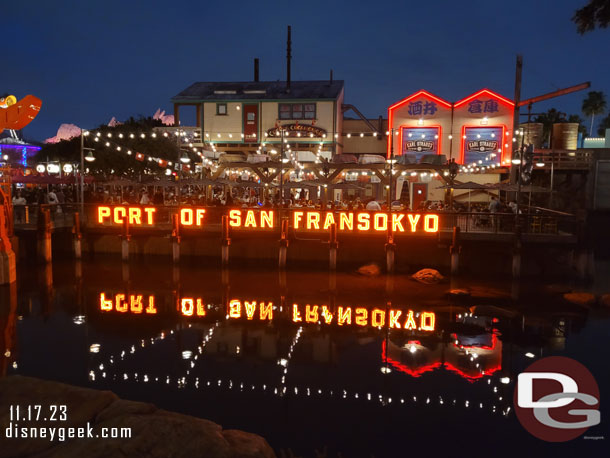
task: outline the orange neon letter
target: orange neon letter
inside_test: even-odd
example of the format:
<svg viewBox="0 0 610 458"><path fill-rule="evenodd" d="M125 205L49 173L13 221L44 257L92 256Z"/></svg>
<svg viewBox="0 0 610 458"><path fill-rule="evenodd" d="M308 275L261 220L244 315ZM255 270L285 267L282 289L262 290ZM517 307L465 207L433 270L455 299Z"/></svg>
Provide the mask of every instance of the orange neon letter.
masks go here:
<svg viewBox="0 0 610 458"><path fill-rule="evenodd" d="M435 327L435 313L431 312L422 312L420 322L422 331L423 330L430 331L434 331Z"/></svg>
<svg viewBox="0 0 610 458"><path fill-rule="evenodd" d="M125 207L114 207L113 214L113 220L115 224L123 224L124 220L126 216L126 211Z"/></svg>
<svg viewBox="0 0 610 458"><path fill-rule="evenodd" d="M254 316L256 308L257 302L255 301L251 302L245 301L244 304L245 309L247 318L248 320L252 320Z"/></svg>
<svg viewBox="0 0 610 458"><path fill-rule="evenodd" d="M383 327L385 323L385 311L377 308L372 311L371 321L371 325L375 327Z"/></svg>
<svg viewBox="0 0 610 458"><path fill-rule="evenodd" d="M130 295L130 309L131 313L140 314L141 314L143 310L142 295Z"/></svg>
<svg viewBox="0 0 610 458"><path fill-rule="evenodd" d="M358 224L357 226L358 230L363 231L368 231L370 228L370 215L367 213L359 213L357 217Z"/></svg>
<svg viewBox="0 0 610 458"><path fill-rule="evenodd" d="M351 324L352 320L352 311L351 307L346 307L345 310L342 306L338 307L338 325L343 325L344 323L349 324Z"/></svg>
<svg viewBox="0 0 610 458"><path fill-rule="evenodd" d="M130 224L141 225L142 223L141 218L142 212L141 214L141 209L136 207L129 207L128 211L129 215L129 222Z"/></svg>
<svg viewBox="0 0 610 458"><path fill-rule="evenodd" d="M367 325L368 315L368 310L365 308L356 308L355 313L355 321L356 325L361 326L365 326Z"/></svg>
<svg viewBox="0 0 610 458"><path fill-rule="evenodd" d="M240 227L241 225L241 211L239 210L230 210L229 213L229 225L232 227Z"/></svg>
<svg viewBox="0 0 610 458"><path fill-rule="evenodd" d="M104 222L104 218L106 218L110 217L111 213L111 211L110 207L105 206L102 206L98 207L98 223L102 224Z"/></svg>
<svg viewBox="0 0 610 458"><path fill-rule="evenodd" d="M261 228L264 228L266 224L268 228L273 228L274 226L274 212L272 211L267 211L261 210Z"/></svg>
<svg viewBox="0 0 610 458"><path fill-rule="evenodd" d="M395 232L404 232L405 230L403 225L402 224L402 219L404 218L404 214L399 214L393 213L392 216L392 231Z"/></svg>
<svg viewBox="0 0 610 458"><path fill-rule="evenodd" d="M412 310L409 310L405 324L404 323L403 328L409 330L416 329L416 325L414 319Z"/></svg>
<svg viewBox="0 0 610 458"><path fill-rule="evenodd" d="M330 229L331 224L335 224L335 221L334 216L332 212L327 212L326 214L325 221L323 227L324 230L327 230L329 227Z"/></svg>
<svg viewBox="0 0 610 458"><path fill-rule="evenodd" d="M425 215L424 222L424 228L425 232L429 232L431 233L438 232L438 230L439 220L438 215Z"/></svg>
<svg viewBox="0 0 610 458"><path fill-rule="evenodd" d="M302 318L300 313L298 309L298 305L297 304L293 304L292 318L293 322L298 322L302 321Z"/></svg>
<svg viewBox="0 0 610 458"><path fill-rule="evenodd" d="M127 304L124 300L126 295L122 294L117 294L115 297L115 309L119 312L125 313L128 309L128 305Z"/></svg>
<svg viewBox="0 0 610 458"><path fill-rule="evenodd" d="M293 214L293 228L298 229L299 227L300 222L304 213L301 211L295 211Z"/></svg>
<svg viewBox="0 0 610 458"><path fill-rule="evenodd" d="M315 229L319 229L320 213L316 212L307 212L307 229L312 229L312 225Z"/></svg>
<svg viewBox="0 0 610 458"><path fill-rule="evenodd" d="M182 315L187 316L192 316L194 312L194 302L192 298L182 298L181 301L181 311Z"/></svg>
<svg viewBox="0 0 610 458"><path fill-rule="evenodd" d="M311 306L308 304L306 306L306 314L305 321L311 323L317 323L318 321L318 307L317 305Z"/></svg>
<svg viewBox="0 0 610 458"><path fill-rule="evenodd" d="M192 209L186 208L182 208L180 211L180 224L182 225L189 226L193 225L193 213Z"/></svg>
<svg viewBox="0 0 610 458"><path fill-rule="evenodd" d="M154 297L155 296L151 295L149 296L148 305L146 309L146 314L157 314L157 310L155 306Z"/></svg>
<svg viewBox="0 0 610 458"><path fill-rule="evenodd" d="M104 293L100 293L100 309L103 311L111 311L113 308L113 304L112 300L108 299L109 300L105 299L105 295Z"/></svg>
<svg viewBox="0 0 610 458"><path fill-rule="evenodd" d="M260 320L272 320L273 318L273 304L274 303L270 302L265 305L262 301L259 305L259 308Z"/></svg>
<svg viewBox="0 0 610 458"><path fill-rule="evenodd" d="M374 229L377 231L387 231L388 225L388 218L387 214L383 213L377 213L375 214L374 215Z"/></svg>
<svg viewBox="0 0 610 458"><path fill-rule="evenodd" d="M229 317L232 318L240 318L241 316L241 303L238 299L234 299L229 302Z"/></svg>
<svg viewBox="0 0 610 458"><path fill-rule="evenodd" d="M389 327L392 328L399 328L400 330L401 326L398 320L399 319L402 312L403 311L398 310L390 310L389 323Z"/></svg>
<svg viewBox="0 0 610 458"><path fill-rule="evenodd" d="M206 209L197 208L196 211L196 224L197 226L201 226L202 224Z"/></svg>
<svg viewBox="0 0 610 458"><path fill-rule="evenodd" d="M412 214L408 214L408 217L411 229L411 232L416 232L416 228L419 220L420 219L420 215L418 214L414 215Z"/></svg>
<svg viewBox="0 0 610 458"><path fill-rule="evenodd" d="M257 227L256 219L255 218L254 211L250 210L248 210L246 215L246 219L244 225L244 227Z"/></svg>
<svg viewBox="0 0 610 458"><path fill-rule="evenodd" d="M340 219L339 225L341 231L346 229L350 231L353 231L354 216L352 212L348 213L339 213Z"/></svg>
<svg viewBox="0 0 610 458"><path fill-rule="evenodd" d="M153 217L154 213L156 212L156 208L152 207L147 207L143 209L146 214L146 217L147 223L145 224L152 225L154 224Z"/></svg>

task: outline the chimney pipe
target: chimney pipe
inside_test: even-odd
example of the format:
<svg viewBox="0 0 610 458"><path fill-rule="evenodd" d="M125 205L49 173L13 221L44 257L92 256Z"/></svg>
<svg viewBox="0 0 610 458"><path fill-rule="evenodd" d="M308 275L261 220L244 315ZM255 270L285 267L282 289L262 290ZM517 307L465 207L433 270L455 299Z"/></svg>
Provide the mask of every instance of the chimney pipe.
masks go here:
<svg viewBox="0 0 610 458"><path fill-rule="evenodd" d="M286 92L290 92L291 80L291 27L289 24L287 32L287 53L286 57L287 61L287 73L286 88Z"/></svg>
<svg viewBox="0 0 610 458"><path fill-rule="evenodd" d="M259 60L260 59L256 58L254 60L254 81L257 82L259 81Z"/></svg>
<svg viewBox="0 0 610 458"><path fill-rule="evenodd" d="M333 81L333 71L334 70L330 69L330 76L329 85L332 85Z"/></svg>

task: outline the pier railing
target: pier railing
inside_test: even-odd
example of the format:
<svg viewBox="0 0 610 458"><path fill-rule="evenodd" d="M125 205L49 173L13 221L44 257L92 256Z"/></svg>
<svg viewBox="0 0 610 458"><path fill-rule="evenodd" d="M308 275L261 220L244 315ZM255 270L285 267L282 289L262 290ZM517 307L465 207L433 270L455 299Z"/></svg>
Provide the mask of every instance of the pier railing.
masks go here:
<svg viewBox="0 0 610 458"><path fill-rule="evenodd" d="M512 213L468 212L429 212L439 215L439 232L451 232L455 226L464 234L514 234L518 230L523 234L568 235L576 235L578 231L578 221L573 215L541 209L531 208L518 216ZM51 222L54 229L68 229L74 227L75 215L80 209L78 204L63 204L59 205L15 205L13 213L15 231L32 230L37 229L42 210L49 209ZM232 208L260 211L260 208L240 207L209 206L195 208L205 208L205 229L220 230L222 216L227 215ZM155 206L155 224L153 229L162 232L172 232L172 215L177 214L182 207L172 206ZM97 209L100 204L85 204L85 213L80 215L79 222L85 232L92 229L106 229L97 222ZM333 212L337 215L343 210L324 210L317 208L289 208L281 210L283 217L288 217L289 223L292 227L293 212L314 210L322 213ZM274 210L274 228L280 228L279 208L266 208L262 210ZM115 225L114 230L120 230Z"/></svg>

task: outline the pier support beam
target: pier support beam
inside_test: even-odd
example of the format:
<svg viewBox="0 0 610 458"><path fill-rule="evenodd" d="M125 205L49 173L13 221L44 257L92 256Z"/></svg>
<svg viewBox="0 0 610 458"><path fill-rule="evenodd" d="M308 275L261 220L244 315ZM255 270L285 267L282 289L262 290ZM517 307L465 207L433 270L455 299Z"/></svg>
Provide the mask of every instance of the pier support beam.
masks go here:
<svg viewBox="0 0 610 458"><path fill-rule="evenodd" d="M228 266L229 260L229 247L231 242L229 232L229 219L227 215L222 215L222 222L221 227L222 225L221 256L221 262L223 267Z"/></svg>
<svg viewBox="0 0 610 458"><path fill-rule="evenodd" d="M76 260L80 260L82 257L82 236L80 224L80 215L77 211L74 214L73 237L74 254Z"/></svg>
<svg viewBox="0 0 610 458"><path fill-rule="evenodd" d="M460 241L459 243L460 233L460 228L454 225L453 229L453 233L452 244L450 248L451 264L451 275L458 275L459 271L459 257L461 250Z"/></svg>
<svg viewBox="0 0 610 458"><path fill-rule="evenodd" d="M179 215L174 213L172 216L172 232L171 236L172 244L172 260L174 264L179 264L180 260L180 244L181 240L180 236Z"/></svg>
<svg viewBox="0 0 610 458"><path fill-rule="evenodd" d="M522 248L521 235L518 227L515 232L515 237L513 249L512 264L512 275L513 279L519 279L521 276L521 260Z"/></svg>
<svg viewBox="0 0 610 458"><path fill-rule="evenodd" d="M286 268L287 253L288 243L289 245L288 236L288 218L282 218L280 225L280 229L279 254L278 265L281 270Z"/></svg>
<svg viewBox="0 0 610 458"><path fill-rule="evenodd" d="M51 235L52 229L50 209L42 207L40 211L38 218L37 245L39 262L50 263L52 260L52 244Z"/></svg>
<svg viewBox="0 0 610 458"><path fill-rule="evenodd" d="M387 241L385 245L386 257L386 270L388 274L393 274L395 271L395 255L396 245L394 242L393 234L391 230L392 229L388 229L387 237Z"/></svg>
<svg viewBox="0 0 610 458"><path fill-rule="evenodd" d="M122 262L129 262L129 245L131 236L129 229L129 223L127 218L124 219L121 244L121 252Z"/></svg>
<svg viewBox="0 0 610 458"><path fill-rule="evenodd" d="M337 252L338 248L337 235L337 226L335 222L330 225L329 240L329 267L331 271L336 271L337 261Z"/></svg>

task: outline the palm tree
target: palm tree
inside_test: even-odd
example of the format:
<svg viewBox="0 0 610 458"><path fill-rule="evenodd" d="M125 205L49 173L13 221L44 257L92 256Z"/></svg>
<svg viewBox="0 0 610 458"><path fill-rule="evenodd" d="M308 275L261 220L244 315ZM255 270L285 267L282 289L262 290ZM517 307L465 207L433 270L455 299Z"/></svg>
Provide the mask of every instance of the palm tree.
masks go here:
<svg viewBox="0 0 610 458"><path fill-rule="evenodd" d="M543 124L543 143L547 143L550 148L550 137L552 130L553 124L567 121L565 118L565 113L560 112L554 108L550 108L546 113L539 114L534 120L534 122L541 123Z"/></svg>
<svg viewBox="0 0 610 458"><path fill-rule="evenodd" d="M594 122L594 118L596 114L604 114L606 107L606 102L604 93L600 91L591 91L583 102L582 107L582 112L587 116L591 116L591 122L590 131L589 135L592 136L593 126Z"/></svg>
<svg viewBox="0 0 610 458"><path fill-rule="evenodd" d="M598 131L597 132L600 137L604 137L606 133L606 129L610 129L610 114L601 120L601 121L598 127Z"/></svg>

